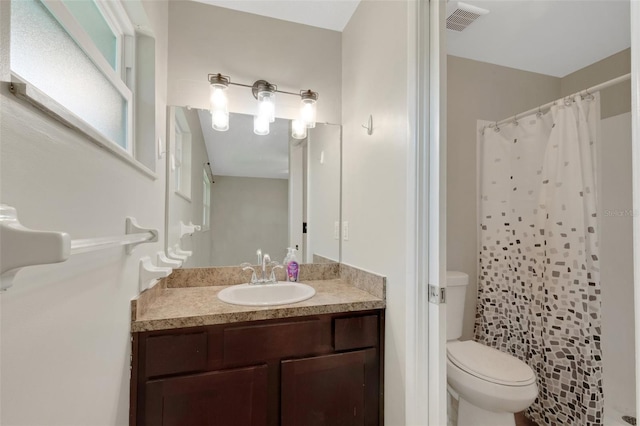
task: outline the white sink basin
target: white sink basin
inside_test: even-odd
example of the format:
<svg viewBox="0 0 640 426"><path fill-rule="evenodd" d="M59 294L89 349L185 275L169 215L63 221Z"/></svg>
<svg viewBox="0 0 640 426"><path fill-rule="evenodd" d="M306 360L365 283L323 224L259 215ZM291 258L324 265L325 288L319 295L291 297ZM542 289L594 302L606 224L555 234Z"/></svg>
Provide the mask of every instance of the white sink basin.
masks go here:
<svg viewBox="0 0 640 426"><path fill-rule="evenodd" d="M309 299L315 295L315 288L301 283L279 282L270 284L242 284L229 287L224 289L218 293L218 298L224 302L237 305L254 306L264 306L289 304L298 302Z"/></svg>

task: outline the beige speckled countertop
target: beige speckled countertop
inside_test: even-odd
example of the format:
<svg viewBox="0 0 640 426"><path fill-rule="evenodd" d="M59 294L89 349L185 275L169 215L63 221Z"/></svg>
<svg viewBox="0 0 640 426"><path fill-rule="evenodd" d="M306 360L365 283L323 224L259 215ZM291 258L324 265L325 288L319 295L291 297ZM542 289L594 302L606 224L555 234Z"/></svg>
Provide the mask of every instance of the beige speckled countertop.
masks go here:
<svg viewBox="0 0 640 426"><path fill-rule="evenodd" d="M167 287L166 281L161 282L132 302L132 332L138 332L249 321L366 310L385 308L384 289L386 283L384 277L357 270L354 275L354 267L344 266L345 273L337 274L334 279L304 280L300 281L313 287L316 291L316 295L307 300L293 304L263 307L232 305L219 300L216 295L229 285L217 285L210 283L199 286L183 286L176 288ZM366 277L370 288L371 283L381 288L382 294L377 291L364 291L369 287L361 285L363 280L359 279L353 283L355 275Z"/></svg>

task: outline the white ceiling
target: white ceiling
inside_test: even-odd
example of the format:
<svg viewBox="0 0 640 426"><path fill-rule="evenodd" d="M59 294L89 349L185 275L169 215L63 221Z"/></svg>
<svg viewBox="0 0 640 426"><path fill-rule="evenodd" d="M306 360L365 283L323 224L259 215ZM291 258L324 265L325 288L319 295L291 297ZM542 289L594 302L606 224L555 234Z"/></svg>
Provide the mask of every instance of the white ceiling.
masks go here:
<svg viewBox="0 0 640 426"><path fill-rule="evenodd" d="M342 32L353 14L360 0L248 0L244 1L234 0L195 0L200 2L235 10L303 24Z"/></svg>
<svg viewBox="0 0 640 426"><path fill-rule="evenodd" d="M447 51L452 55L558 77L562 77L620 51L630 46L630 21L629 0L505 0L481 1L469 0L464 3L490 10L489 14L480 17L462 32L447 30Z"/></svg>
<svg viewBox="0 0 640 426"><path fill-rule="evenodd" d="M277 119L270 126L270 134L265 136L258 136L253 133L253 116L235 113L230 114L229 130L223 132L212 130L210 111L202 110L197 110L213 175L288 179L289 175L288 159L289 155L289 120Z"/></svg>

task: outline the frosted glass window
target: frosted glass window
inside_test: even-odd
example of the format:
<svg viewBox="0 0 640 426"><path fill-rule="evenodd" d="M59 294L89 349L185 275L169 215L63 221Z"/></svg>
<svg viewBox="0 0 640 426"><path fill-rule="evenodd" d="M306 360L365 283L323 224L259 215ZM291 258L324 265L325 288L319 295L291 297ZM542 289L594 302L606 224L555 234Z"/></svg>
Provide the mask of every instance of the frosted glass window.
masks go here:
<svg viewBox="0 0 640 426"><path fill-rule="evenodd" d="M85 121L110 140L128 151L127 133L128 101L110 82L68 34L41 2L34 0L12 1L11 8L11 45L10 60L12 72L22 79L31 84Z"/></svg>
<svg viewBox="0 0 640 426"><path fill-rule="evenodd" d="M77 0L64 0L64 4L80 24L90 37L96 46L114 70L116 70L117 60L117 39L98 7L94 1L86 0L81 1Z"/></svg>

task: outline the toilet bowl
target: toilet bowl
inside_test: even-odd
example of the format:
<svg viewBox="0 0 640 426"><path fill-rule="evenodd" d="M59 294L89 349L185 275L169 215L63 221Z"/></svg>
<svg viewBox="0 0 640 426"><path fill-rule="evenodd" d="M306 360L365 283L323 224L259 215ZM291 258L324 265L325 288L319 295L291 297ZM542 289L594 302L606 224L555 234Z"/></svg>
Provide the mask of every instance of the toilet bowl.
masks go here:
<svg viewBox="0 0 640 426"><path fill-rule="evenodd" d="M468 275L461 272L447 271L447 378L448 386L458 398L457 426L515 426L514 414L527 408L535 401L538 391L535 374L527 364L508 354L473 341L462 341L456 340L462 335L462 319L464 311L464 304Z"/></svg>
<svg viewBox="0 0 640 426"><path fill-rule="evenodd" d="M535 375L528 365L512 356L473 341L453 341L447 343L447 383L458 395L458 426L515 426L514 413L522 411L534 402L538 392Z"/></svg>

